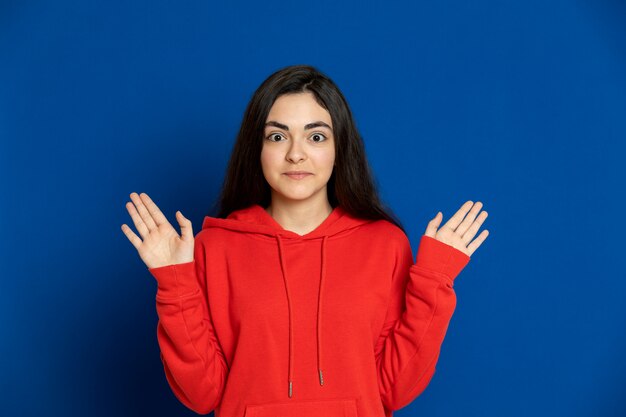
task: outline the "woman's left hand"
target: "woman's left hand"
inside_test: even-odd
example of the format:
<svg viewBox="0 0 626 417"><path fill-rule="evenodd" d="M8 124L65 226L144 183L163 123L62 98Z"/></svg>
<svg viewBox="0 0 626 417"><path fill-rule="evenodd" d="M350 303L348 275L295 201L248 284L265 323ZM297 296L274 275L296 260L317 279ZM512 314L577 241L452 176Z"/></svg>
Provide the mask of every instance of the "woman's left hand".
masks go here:
<svg viewBox="0 0 626 417"><path fill-rule="evenodd" d="M474 241L470 242L488 215L486 211L481 212L477 219L476 217L482 206L481 202L474 203L470 200L465 203L454 215L448 222L438 229L443 217L442 213L438 212L436 216L428 224L425 234L457 249L469 256L481 245L489 234L488 230L484 230ZM470 213L465 217L470 209Z"/></svg>

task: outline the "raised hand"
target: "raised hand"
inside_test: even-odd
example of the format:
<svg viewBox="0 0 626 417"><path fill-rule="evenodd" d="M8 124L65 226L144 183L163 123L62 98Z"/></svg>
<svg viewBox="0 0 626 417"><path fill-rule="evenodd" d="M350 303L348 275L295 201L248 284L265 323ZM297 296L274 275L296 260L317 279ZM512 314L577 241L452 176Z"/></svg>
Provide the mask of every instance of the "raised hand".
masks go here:
<svg viewBox="0 0 626 417"><path fill-rule="evenodd" d="M476 218L482 206L481 202L474 203L470 200L465 203L452 217L448 222L438 229L443 217L442 213L438 212L436 216L428 223L425 234L464 252L466 255L471 256L474 252L484 241L489 234L488 230L484 230L473 242L472 240L479 228L487 217L488 213L484 211ZM466 216L471 207L470 213Z"/></svg>
<svg viewBox="0 0 626 417"><path fill-rule="evenodd" d="M141 258L149 269L173 264L186 263L194 260L194 238L191 221L185 218L180 211L176 211L176 217L181 229L181 237L176 231L153 201L149 197L146 193L137 194L133 192L129 195L132 201L127 203L126 207L141 237L140 239L125 223L120 228L138 251Z"/></svg>

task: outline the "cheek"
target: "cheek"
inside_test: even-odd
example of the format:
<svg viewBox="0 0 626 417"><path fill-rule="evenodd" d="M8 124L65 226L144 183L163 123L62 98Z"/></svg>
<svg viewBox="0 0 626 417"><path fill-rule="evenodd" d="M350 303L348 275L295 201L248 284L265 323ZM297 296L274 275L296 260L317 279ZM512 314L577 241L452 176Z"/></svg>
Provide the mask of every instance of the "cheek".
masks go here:
<svg viewBox="0 0 626 417"><path fill-rule="evenodd" d="M327 167L328 167L331 171L334 164L335 159L335 155L334 151L329 152L325 153L322 155L320 155L320 159L319 159L323 164L323 165Z"/></svg>
<svg viewBox="0 0 626 417"><path fill-rule="evenodd" d="M273 149L263 148L261 152L260 158L262 170L264 176L268 182L272 182L274 177L275 178L278 176L277 171L281 170L281 157L278 152L272 152Z"/></svg>
<svg viewBox="0 0 626 417"><path fill-rule="evenodd" d="M260 158L262 167L264 171L268 169L271 165L272 164L272 160L271 153L267 151L267 148L263 148L261 152Z"/></svg>

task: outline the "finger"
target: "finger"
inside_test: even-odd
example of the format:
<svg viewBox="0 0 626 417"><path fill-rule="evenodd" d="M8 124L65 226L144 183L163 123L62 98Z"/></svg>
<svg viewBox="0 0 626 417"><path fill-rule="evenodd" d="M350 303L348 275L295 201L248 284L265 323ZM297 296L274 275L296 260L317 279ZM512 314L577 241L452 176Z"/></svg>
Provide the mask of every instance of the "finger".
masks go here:
<svg viewBox="0 0 626 417"><path fill-rule="evenodd" d="M136 207L137 210L148 230L151 231L157 228L155 223L147 209L141 197L136 193L131 193L131 198Z"/></svg>
<svg viewBox="0 0 626 417"><path fill-rule="evenodd" d="M124 223L121 227L121 228L123 232L137 250L139 250L139 247L143 242L131 229L130 227L125 224Z"/></svg>
<svg viewBox="0 0 626 417"><path fill-rule="evenodd" d="M148 236L150 232L145 224L143 220L137 211L134 204L131 202L126 203L126 207L131 217L136 228L143 239L144 239Z"/></svg>
<svg viewBox="0 0 626 417"><path fill-rule="evenodd" d="M471 241L484 221L488 217L488 213L483 210L477 218L463 235L462 238L466 245Z"/></svg>
<svg viewBox="0 0 626 417"><path fill-rule="evenodd" d="M473 206L470 211L465 217L463 221L457 228L455 232L462 237L468 229L474 222L481 209L483 206L482 202L478 201Z"/></svg>
<svg viewBox="0 0 626 417"><path fill-rule="evenodd" d="M181 239L189 241L193 241L194 238L192 228L192 224L190 220L184 217L180 211L176 211L176 217L180 225L181 229Z"/></svg>
<svg viewBox="0 0 626 417"><path fill-rule="evenodd" d="M435 237L438 228L441 223L443 217L441 212L438 212L436 216L429 222L425 232L424 234L430 237Z"/></svg>
<svg viewBox="0 0 626 417"><path fill-rule="evenodd" d="M140 196L152 218L154 219L156 226L160 226L163 224L169 223L167 219L162 212L149 196L145 193L142 193Z"/></svg>
<svg viewBox="0 0 626 417"><path fill-rule="evenodd" d="M470 200L465 203L461 207L450 219L444 226L456 232L457 228L474 203Z"/></svg>
<svg viewBox="0 0 626 417"><path fill-rule="evenodd" d="M468 252L468 254L471 258L471 256L478 247L482 244L489 234L489 230L484 230L468 247L467 245Z"/></svg>

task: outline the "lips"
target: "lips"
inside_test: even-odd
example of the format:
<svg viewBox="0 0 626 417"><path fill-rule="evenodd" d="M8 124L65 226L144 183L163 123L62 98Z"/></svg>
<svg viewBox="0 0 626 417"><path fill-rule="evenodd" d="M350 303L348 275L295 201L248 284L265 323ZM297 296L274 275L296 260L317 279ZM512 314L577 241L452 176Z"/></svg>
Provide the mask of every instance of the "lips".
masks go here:
<svg viewBox="0 0 626 417"><path fill-rule="evenodd" d="M312 175L311 173L303 171L292 171L284 173L290 178L295 179L301 179L309 176Z"/></svg>

